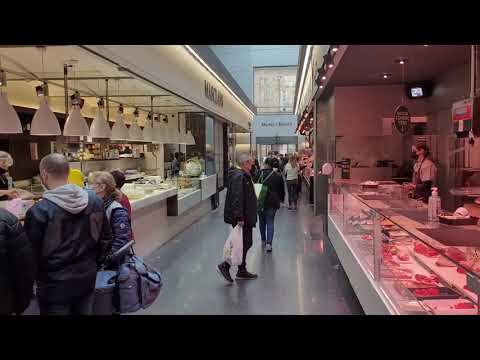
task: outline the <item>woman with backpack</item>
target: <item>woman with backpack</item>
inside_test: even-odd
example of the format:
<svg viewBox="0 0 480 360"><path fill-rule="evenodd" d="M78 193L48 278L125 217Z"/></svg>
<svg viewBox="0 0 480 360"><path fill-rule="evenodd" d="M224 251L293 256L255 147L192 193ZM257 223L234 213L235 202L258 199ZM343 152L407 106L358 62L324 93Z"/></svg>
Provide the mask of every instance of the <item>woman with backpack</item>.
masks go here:
<svg viewBox="0 0 480 360"><path fill-rule="evenodd" d="M282 175L273 169L274 165L273 158L269 157L265 160L264 166L259 175L257 183L263 184L267 189L265 197L259 197L258 210L259 214L260 232L262 243L262 245L266 245L266 251L271 253L274 230L274 223L276 212L279 208L285 197L285 186Z"/></svg>
<svg viewBox="0 0 480 360"><path fill-rule="evenodd" d="M128 212L119 202L121 194L117 188L114 178L109 172L102 171L92 172L89 178L89 181L94 192L103 200L105 212L110 223L112 235L112 253L116 252L130 241L132 237L132 234L130 218ZM123 261L123 259L119 259L116 264L112 264L113 268L119 266Z"/></svg>
<svg viewBox="0 0 480 360"><path fill-rule="evenodd" d="M284 173L286 178L288 193L289 207L288 209L293 211L297 210L298 190L298 183L299 169L297 164L297 160L295 155L291 155L288 162L285 167Z"/></svg>

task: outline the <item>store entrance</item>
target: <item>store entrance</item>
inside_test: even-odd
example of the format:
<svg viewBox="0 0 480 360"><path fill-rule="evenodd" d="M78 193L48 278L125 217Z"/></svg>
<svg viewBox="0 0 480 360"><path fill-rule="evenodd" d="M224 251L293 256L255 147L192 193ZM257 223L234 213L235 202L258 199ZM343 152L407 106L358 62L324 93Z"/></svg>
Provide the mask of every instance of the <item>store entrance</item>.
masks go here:
<svg viewBox="0 0 480 360"><path fill-rule="evenodd" d="M298 151L298 145L296 144L264 144L266 145L257 144L256 147L256 151L258 160L261 161L265 158L267 157L270 152L278 152L278 154L292 154Z"/></svg>

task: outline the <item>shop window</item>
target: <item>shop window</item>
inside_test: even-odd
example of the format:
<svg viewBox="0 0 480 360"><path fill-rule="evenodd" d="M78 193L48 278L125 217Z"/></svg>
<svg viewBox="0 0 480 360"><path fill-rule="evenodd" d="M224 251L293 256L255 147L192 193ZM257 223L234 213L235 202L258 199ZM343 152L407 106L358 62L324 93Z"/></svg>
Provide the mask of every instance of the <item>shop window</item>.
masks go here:
<svg viewBox="0 0 480 360"><path fill-rule="evenodd" d="M297 66L288 66L284 67L254 67L254 101L258 114L292 114L293 112L297 70Z"/></svg>

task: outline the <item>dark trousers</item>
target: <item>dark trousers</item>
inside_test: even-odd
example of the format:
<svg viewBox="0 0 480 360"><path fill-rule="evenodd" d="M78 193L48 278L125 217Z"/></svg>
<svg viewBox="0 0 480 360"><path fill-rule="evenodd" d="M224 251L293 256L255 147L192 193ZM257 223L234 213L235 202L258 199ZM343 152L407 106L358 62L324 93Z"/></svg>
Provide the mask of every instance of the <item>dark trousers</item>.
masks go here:
<svg viewBox="0 0 480 360"><path fill-rule="evenodd" d="M90 293L82 296L73 296L60 300L51 301L48 297L42 297L41 293L38 294L38 303L40 310L40 315L92 315L93 311L94 295L94 291Z"/></svg>
<svg viewBox="0 0 480 360"><path fill-rule="evenodd" d="M252 232L253 228L244 226L241 228L243 229L242 234L243 232L243 250L242 263L238 268L239 271L245 271L246 269L246 259L247 253L251 247L253 242ZM226 265L228 270L230 268L230 264L224 261L225 267Z"/></svg>
<svg viewBox="0 0 480 360"><path fill-rule="evenodd" d="M266 243L271 245L273 240L274 232L274 225L275 215L277 210L274 208L265 208L259 215L259 225L261 238L262 242L266 242Z"/></svg>
<svg viewBox="0 0 480 360"><path fill-rule="evenodd" d="M287 183L288 196L289 206L295 205L293 206L297 207L298 193L298 181L296 180L288 180Z"/></svg>

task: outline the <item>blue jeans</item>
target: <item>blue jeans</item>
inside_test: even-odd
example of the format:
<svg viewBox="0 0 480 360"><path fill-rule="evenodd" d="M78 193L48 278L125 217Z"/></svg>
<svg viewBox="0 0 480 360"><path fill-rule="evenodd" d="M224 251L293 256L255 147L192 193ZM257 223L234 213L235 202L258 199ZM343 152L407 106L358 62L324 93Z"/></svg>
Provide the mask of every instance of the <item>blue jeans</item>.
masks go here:
<svg viewBox="0 0 480 360"><path fill-rule="evenodd" d="M265 208L264 211L259 214L260 232L262 242L266 242L268 244L272 244L274 233L274 223L275 215L277 210L273 208Z"/></svg>

